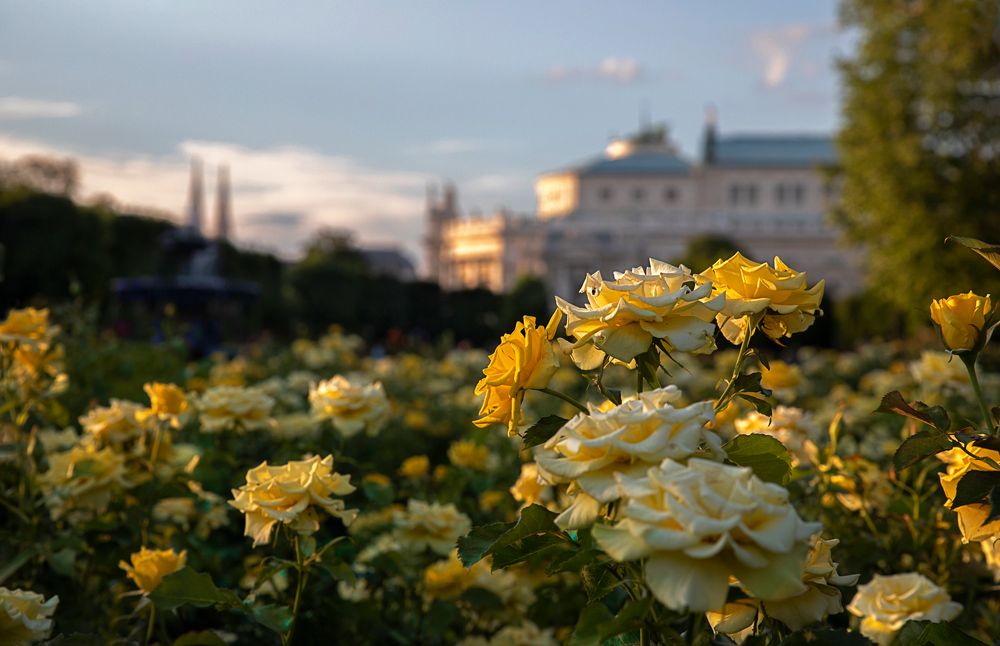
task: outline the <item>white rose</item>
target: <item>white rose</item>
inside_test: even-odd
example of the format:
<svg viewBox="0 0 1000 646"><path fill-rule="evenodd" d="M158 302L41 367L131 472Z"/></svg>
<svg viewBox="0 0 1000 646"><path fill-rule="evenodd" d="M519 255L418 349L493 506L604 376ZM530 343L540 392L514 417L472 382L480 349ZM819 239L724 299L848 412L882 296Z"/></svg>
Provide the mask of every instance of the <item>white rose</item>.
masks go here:
<svg viewBox="0 0 1000 646"><path fill-rule="evenodd" d="M43 595L34 592L21 590L11 590L0 586L0 636L6 646L25 646L48 638L53 628L52 616L59 601L58 595L53 597L46 602Z"/></svg>
<svg viewBox="0 0 1000 646"><path fill-rule="evenodd" d="M381 428L389 414L389 403L381 382L375 382L362 386L355 385L343 376L339 375L315 385L308 394L313 413L318 418L329 419L345 437L353 436L363 430L369 435L375 435Z"/></svg>
<svg viewBox="0 0 1000 646"><path fill-rule="evenodd" d="M853 614L862 618L861 633L881 646L890 644L898 631L910 620L924 620L934 622L950 621L960 614L962 605L952 600L946 591L919 573L912 572L887 576L875 575L869 583L861 585L847 609Z"/></svg>

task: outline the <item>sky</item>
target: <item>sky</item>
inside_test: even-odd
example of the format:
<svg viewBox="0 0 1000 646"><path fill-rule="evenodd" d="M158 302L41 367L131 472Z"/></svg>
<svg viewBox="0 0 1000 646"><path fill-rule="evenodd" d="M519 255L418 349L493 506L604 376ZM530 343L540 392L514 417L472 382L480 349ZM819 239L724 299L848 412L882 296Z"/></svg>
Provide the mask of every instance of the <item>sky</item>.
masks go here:
<svg viewBox="0 0 1000 646"><path fill-rule="evenodd" d="M211 197L218 163L231 168L235 233L238 243L294 258L312 232L325 227L351 230L362 245L398 245L418 262L428 182L454 181L465 213L490 212L499 207L530 214L534 209L533 181L537 174L599 154L610 137L634 132L642 114L666 125L686 156L696 157L707 105L716 108L721 132L832 132L837 123L838 101L835 62L850 47L837 26L834 0L739 2L565 1L386 0L363 2L328 0L94 0L87 2L8 0L0 4L0 160L33 153L76 157L80 162L83 199L109 193L121 204L167 210L180 220L185 207L190 157L199 156L205 161L207 194Z"/></svg>

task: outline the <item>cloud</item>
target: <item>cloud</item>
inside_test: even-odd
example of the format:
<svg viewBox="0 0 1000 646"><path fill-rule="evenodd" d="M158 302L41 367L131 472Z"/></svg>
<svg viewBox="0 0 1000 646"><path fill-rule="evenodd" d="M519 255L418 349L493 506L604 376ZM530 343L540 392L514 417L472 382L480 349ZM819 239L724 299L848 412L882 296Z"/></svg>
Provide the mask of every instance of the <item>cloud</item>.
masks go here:
<svg viewBox="0 0 1000 646"><path fill-rule="evenodd" d="M173 219L180 221L186 200L189 177L189 158L199 156L205 163L208 230L214 228L215 166L224 162L231 168L233 225L236 240L243 245L275 252L285 257L296 257L311 234L322 228L340 228L352 230L363 244L401 244L412 252L418 251L423 228L424 192L429 177L416 172L370 169L348 158L328 155L300 147L251 148L226 142L189 140L181 143L174 154L158 156L136 154L118 155L81 154L67 149L0 133L0 150L8 159L30 154L74 157L79 161L83 199L101 194L109 194L127 208L151 207L174 213Z"/></svg>
<svg viewBox="0 0 1000 646"><path fill-rule="evenodd" d="M762 83L766 88L773 89L785 83L794 62L809 41L830 36L834 31L831 26L799 23L791 23L775 29L757 31L751 34L750 47L762 66ZM805 71L815 73L815 64L809 61L800 64Z"/></svg>
<svg viewBox="0 0 1000 646"><path fill-rule="evenodd" d="M45 118L68 118L78 116L82 110L78 104L66 101L54 101L13 96L2 96L0 100L0 120L30 119Z"/></svg>
<svg viewBox="0 0 1000 646"><path fill-rule="evenodd" d="M463 154L510 147L513 142L499 140L476 138L443 138L431 142L425 145L411 148L408 152L422 154L445 155Z"/></svg>
<svg viewBox="0 0 1000 646"><path fill-rule="evenodd" d="M559 82L577 80L597 80L610 81L625 84L635 82L641 79L644 74L643 66L636 58L622 56L611 56L599 61L596 65L582 66L554 65L545 72L545 79L551 82Z"/></svg>

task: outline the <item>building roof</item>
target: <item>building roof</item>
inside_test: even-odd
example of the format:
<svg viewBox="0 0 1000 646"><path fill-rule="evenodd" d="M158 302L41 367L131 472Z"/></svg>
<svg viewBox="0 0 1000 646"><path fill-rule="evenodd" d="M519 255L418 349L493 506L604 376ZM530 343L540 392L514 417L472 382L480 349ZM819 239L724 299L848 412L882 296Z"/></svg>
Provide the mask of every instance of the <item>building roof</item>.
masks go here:
<svg viewBox="0 0 1000 646"><path fill-rule="evenodd" d="M808 167L836 162L836 154L832 139L828 136L812 135L734 135L732 136L719 136L715 144L713 166L738 167Z"/></svg>
<svg viewBox="0 0 1000 646"><path fill-rule="evenodd" d="M624 156L616 158L601 156L593 159L573 169L581 176L591 176L661 174L683 174L689 172L690 164L669 150L640 150Z"/></svg>

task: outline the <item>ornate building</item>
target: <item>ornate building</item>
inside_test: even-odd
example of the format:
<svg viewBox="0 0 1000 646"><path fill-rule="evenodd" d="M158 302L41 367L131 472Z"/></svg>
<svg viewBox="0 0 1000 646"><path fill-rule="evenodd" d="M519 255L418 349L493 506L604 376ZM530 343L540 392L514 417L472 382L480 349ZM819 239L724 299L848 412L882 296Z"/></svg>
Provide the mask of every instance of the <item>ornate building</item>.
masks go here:
<svg viewBox="0 0 1000 646"><path fill-rule="evenodd" d="M835 161L833 144L829 137L789 135L718 135L713 115L708 115L700 161L689 162L670 141L664 127L648 128L631 137L612 141L601 156L569 168L544 173L536 180L537 216L519 216L504 211L485 217L461 217L454 187L447 185L441 198L433 190L428 197L427 267L430 277L449 289L483 286L498 292L507 290L523 275L541 276L552 292L571 296L578 290L585 273L600 269L604 274L645 264L648 257L676 262L685 255L690 240L710 234L724 235L750 257L766 261L779 254L790 266L807 271L813 280L826 278L828 293L835 297L855 292L860 287L859 250L840 247L837 234L826 222L824 215L833 196L820 168Z"/></svg>

